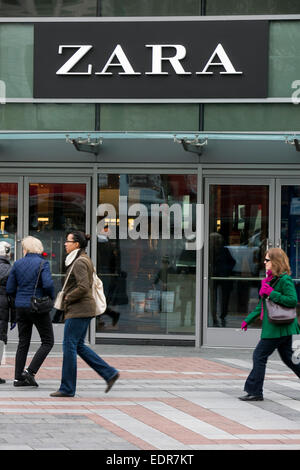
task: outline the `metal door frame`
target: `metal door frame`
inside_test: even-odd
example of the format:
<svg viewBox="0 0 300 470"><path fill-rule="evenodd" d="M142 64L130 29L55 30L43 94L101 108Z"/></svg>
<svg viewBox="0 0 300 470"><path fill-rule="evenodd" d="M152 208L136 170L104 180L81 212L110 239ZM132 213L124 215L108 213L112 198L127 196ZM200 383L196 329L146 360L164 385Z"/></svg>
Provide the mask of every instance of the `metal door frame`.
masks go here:
<svg viewBox="0 0 300 470"><path fill-rule="evenodd" d="M17 231L15 237L15 259L10 261L14 261L20 257L21 255L20 243L22 231L22 215L23 206L24 184L24 178L20 176L16 176L12 175L13 176L0 176L0 183L16 183L18 188L17 193Z"/></svg>
<svg viewBox="0 0 300 470"><path fill-rule="evenodd" d="M281 194L281 190L282 186L286 185L287 186L294 186L292 185L300 186L300 179L298 178L292 177L290 178L286 177L282 178L278 177L280 178L276 178L276 188L275 211L276 217L275 221L275 225L274 246L277 247L281 247Z"/></svg>
<svg viewBox="0 0 300 470"><path fill-rule="evenodd" d="M193 334L155 334L151 335L144 333L117 333L111 332L107 333L95 332L95 339L122 340L149 340L170 341L189 341L194 342L195 347L201 347L201 321L200 317L201 313L200 309L201 287L201 260L202 250L196 250L196 268L195 311L195 329ZM161 174L174 175L193 174L197 176L197 203L201 203L202 171L201 166L182 167L182 165L169 165L167 169L163 166L156 163L147 169L144 165L126 165L118 164L115 166L111 165L98 167L95 178L93 199L97 208L98 201L97 194L98 188L98 176L103 173L114 174ZM96 250L96 241L93 248Z"/></svg>
<svg viewBox="0 0 300 470"><path fill-rule="evenodd" d="M245 347L253 347L256 345L261 333L260 329L248 329L246 333L239 328L224 328L208 327L207 321L208 317L209 302L208 293L208 260L209 220L209 190L211 185L250 185L252 186L269 185L269 230L268 237L270 242L269 247L275 237L275 177L252 177L239 175L235 177L223 177L219 176L211 177L206 177L204 183L204 199L205 203L204 216L204 226L205 230L204 237L204 254L203 277L203 346Z"/></svg>

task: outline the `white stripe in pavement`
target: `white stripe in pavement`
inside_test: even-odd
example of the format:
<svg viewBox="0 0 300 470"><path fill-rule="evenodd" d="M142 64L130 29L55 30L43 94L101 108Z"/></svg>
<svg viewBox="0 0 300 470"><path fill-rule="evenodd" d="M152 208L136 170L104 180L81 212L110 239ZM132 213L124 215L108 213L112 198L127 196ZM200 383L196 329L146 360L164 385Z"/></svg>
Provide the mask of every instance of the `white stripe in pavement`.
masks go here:
<svg viewBox="0 0 300 470"><path fill-rule="evenodd" d="M254 434L239 434L235 435L240 439L245 440L259 440L257 439L266 440L272 440L287 439L286 435L280 434L262 434L256 433ZM291 437L291 439L299 439L296 437ZM289 437L294 435L290 434Z"/></svg>
<svg viewBox="0 0 300 470"><path fill-rule="evenodd" d="M216 451L225 450L242 450L242 449L241 445L223 444L210 444L208 445L190 445L191 449L196 450L218 450Z"/></svg>
<svg viewBox="0 0 300 470"><path fill-rule="evenodd" d="M238 400L238 397L233 397L222 392L211 392L209 393L201 391L191 392L177 392L173 391L173 394L181 397L198 405L211 410L229 419L237 422L252 429L284 429L288 430L293 429L299 429L299 423L280 416L276 414L263 409L251 403Z"/></svg>
<svg viewBox="0 0 300 470"><path fill-rule="evenodd" d="M236 437L224 431L201 420L181 411L166 404L159 402L139 402L137 403L148 409L188 429L209 439L236 439Z"/></svg>
<svg viewBox="0 0 300 470"><path fill-rule="evenodd" d="M185 445L165 434L152 427L147 425L123 412L119 410L97 410L96 413L100 416L111 422L129 433L146 442L151 445L155 448L160 449L166 449L170 450L175 449L190 449L191 447Z"/></svg>
<svg viewBox="0 0 300 470"><path fill-rule="evenodd" d="M300 389L300 384L298 380L296 381L278 381L274 380L273 383L279 384L279 385L291 388L298 390Z"/></svg>
<svg viewBox="0 0 300 470"><path fill-rule="evenodd" d="M250 373L251 368L252 370L253 365L252 361L247 361L238 359L230 358L218 358L218 360L226 363L235 366L248 369ZM267 370L266 368L267 373L278 373L278 372L282 373L282 371L279 371L271 368L267 366Z"/></svg>
<svg viewBox="0 0 300 470"><path fill-rule="evenodd" d="M283 394L278 393L273 391L267 390L265 396L266 394L267 399L271 400L278 404L283 406L294 410L300 412L300 402ZM300 429L300 424L299 426L299 431Z"/></svg>
<svg viewBox="0 0 300 470"><path fill-rule="evenodd" d="M0 407L0 413L11 413L20 415L27 414L90 414L91 412L90 410L86 409L70 409L66 408L62 409L54 408L48 409L50 408L24 408L20 409L16 408L5 408Z"/></svg>

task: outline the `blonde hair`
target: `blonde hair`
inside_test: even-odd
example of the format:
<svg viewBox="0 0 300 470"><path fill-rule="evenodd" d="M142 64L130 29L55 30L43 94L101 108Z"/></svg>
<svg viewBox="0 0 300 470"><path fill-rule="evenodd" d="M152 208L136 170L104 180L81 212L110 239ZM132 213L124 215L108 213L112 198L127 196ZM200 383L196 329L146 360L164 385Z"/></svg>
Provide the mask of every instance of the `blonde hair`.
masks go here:
<svg viewBox="0 0 300 470"><path fill-rule="evenodd" d="M28 253L32 253L41 254L43 251L44 250L42 242L39 239L32 236L27 236L22 240L22 244L23 250L24 250Z"/></svg>
<svg viewBox="0 0 300 470"><path fill-rule="evenodd" d="M279 276L286 272L289 275L291 275L291 271L289 261L289 259L285 252L280 248L270 248L267 252L267 254L272 263L272 272L275 276Z"/></svg>

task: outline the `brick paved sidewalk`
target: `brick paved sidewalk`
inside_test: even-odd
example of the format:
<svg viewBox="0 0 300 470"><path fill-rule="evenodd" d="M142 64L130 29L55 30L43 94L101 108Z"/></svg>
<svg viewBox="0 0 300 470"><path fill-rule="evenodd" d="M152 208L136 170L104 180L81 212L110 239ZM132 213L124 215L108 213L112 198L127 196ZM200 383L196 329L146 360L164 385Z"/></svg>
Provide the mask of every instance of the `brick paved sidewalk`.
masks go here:
<svg viewBox="0 0 300 470"><path fill-rule="evenodd" d="M196 350L177 348L175 354L165 347L163 356L158 356L159 350L154 351L154 355L140 354L135 354L136 348L126 347L127 354L105 353L102 357L120 371L121 377L109 394L104 394L105 382L81 360L78 360L78 382L76 396L72 398L52 398L48 395L59 387L62 359L60 351L51 353L37 375L39 388L14 388L12 384L14 361L14 351L7 353L6 365L0 367L0 376L8 381L0 387L0 450L13 449L148 450L166 450L239 449L300 449L300 383L296 376L275 357L270 360L265 383L265 400L261 402L244 403L236 398L243 393L243 385L251 366L251 352L237 353L229 350ZM110 349L96 346L97 353Z"/></svg>

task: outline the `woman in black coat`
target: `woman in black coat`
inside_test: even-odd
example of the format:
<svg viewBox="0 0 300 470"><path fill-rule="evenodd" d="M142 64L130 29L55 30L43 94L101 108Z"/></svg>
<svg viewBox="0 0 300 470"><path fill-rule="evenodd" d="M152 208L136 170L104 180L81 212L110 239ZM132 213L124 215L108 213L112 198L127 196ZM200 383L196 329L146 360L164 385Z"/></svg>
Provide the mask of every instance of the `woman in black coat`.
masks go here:
<svg viewBox="0 0 300 470"><path fill-rule="evenodd" d="M0 365L1 363L4 347L7 343L8 322L11 321L11 329L14 328L16 320L15 317L15 310L13 307L13 301L6 293L6 285L8 276L11 269L10 259L11 251L11 245L3 240L0 244ZM0 378L0 384L5 383L5 380Z"/></svg>

